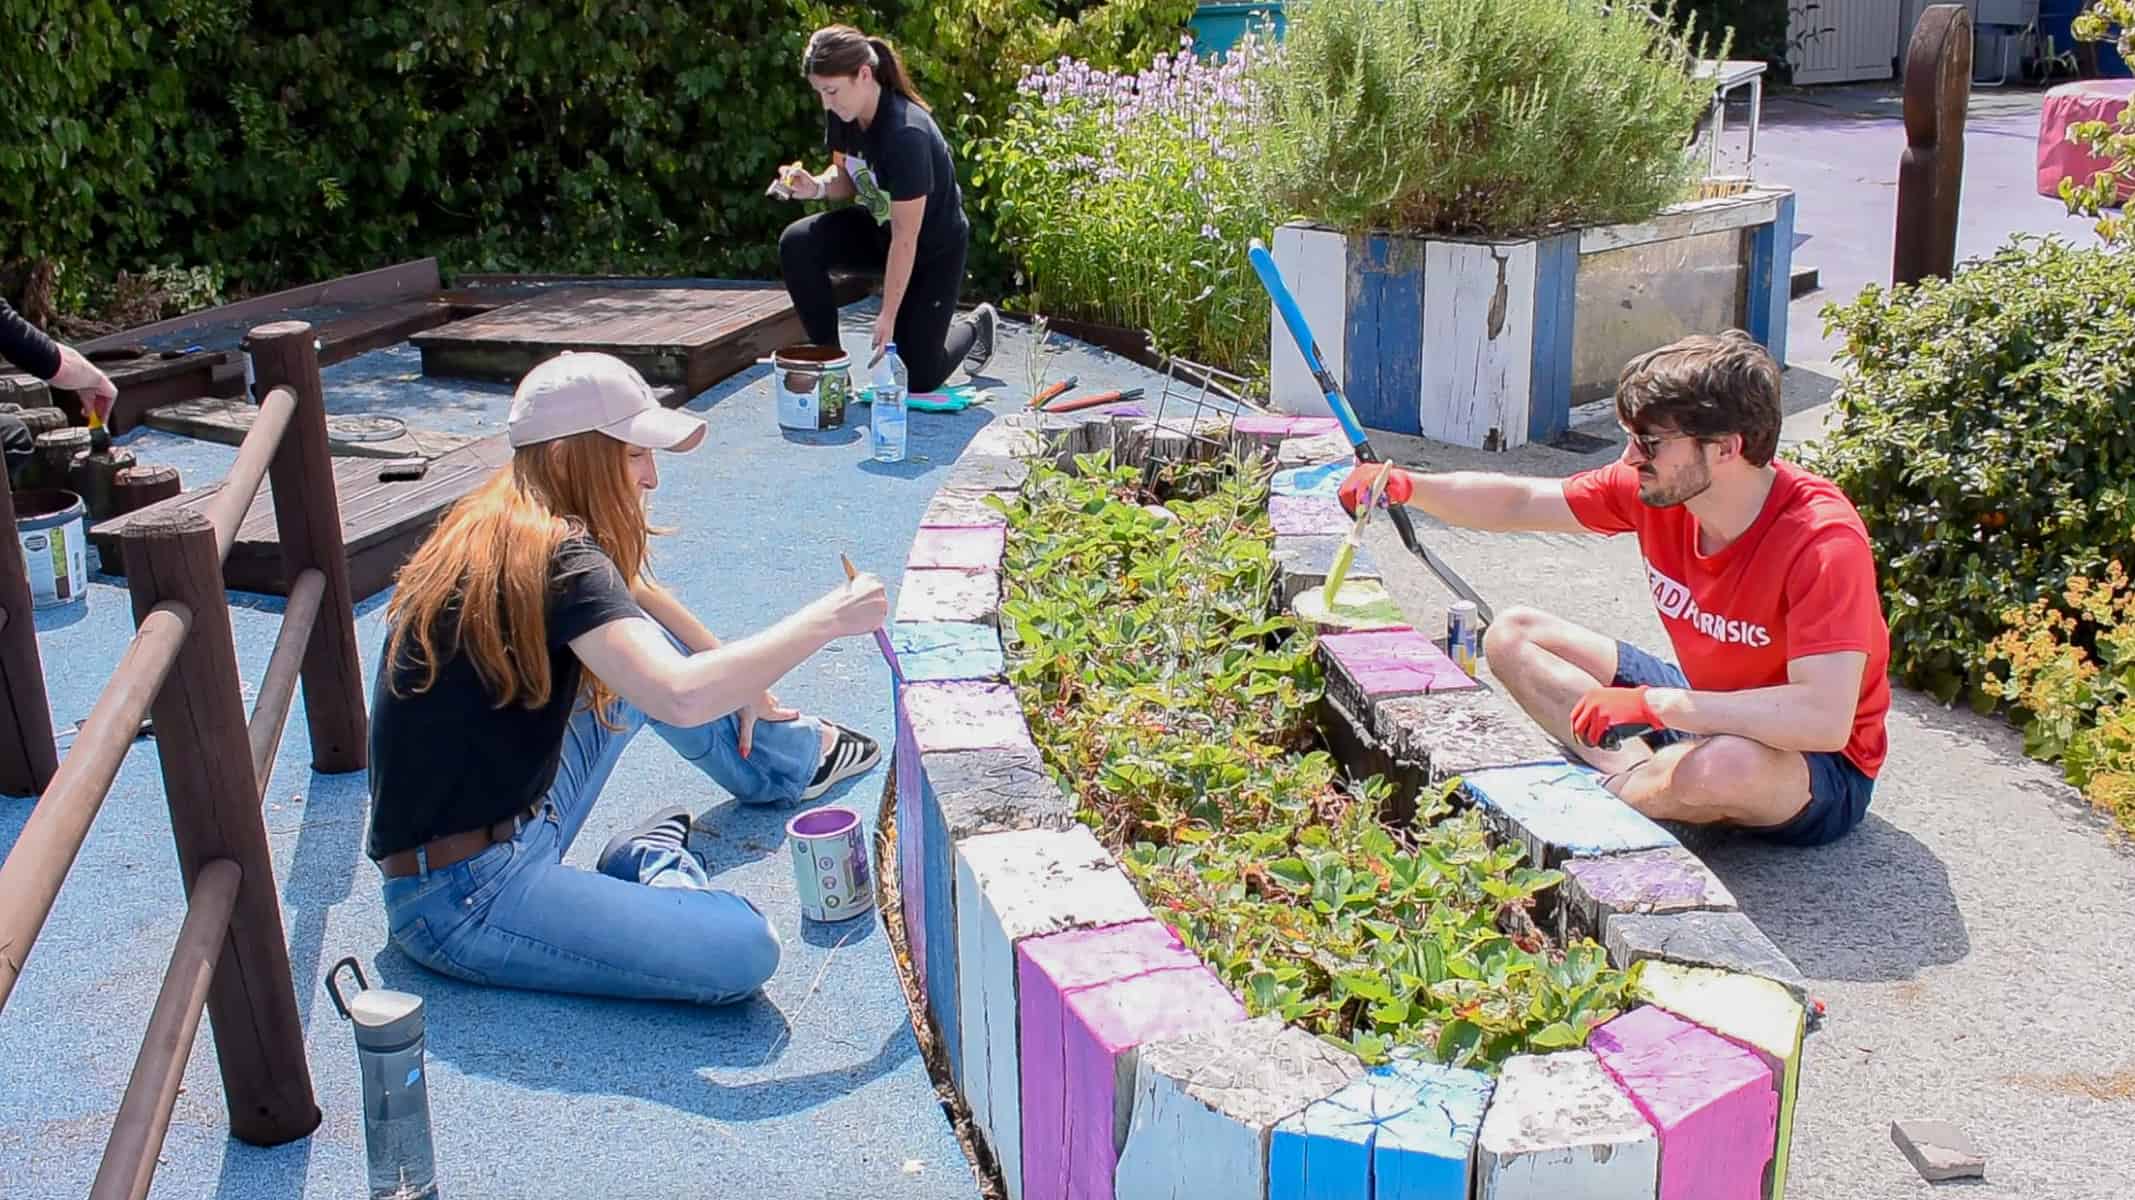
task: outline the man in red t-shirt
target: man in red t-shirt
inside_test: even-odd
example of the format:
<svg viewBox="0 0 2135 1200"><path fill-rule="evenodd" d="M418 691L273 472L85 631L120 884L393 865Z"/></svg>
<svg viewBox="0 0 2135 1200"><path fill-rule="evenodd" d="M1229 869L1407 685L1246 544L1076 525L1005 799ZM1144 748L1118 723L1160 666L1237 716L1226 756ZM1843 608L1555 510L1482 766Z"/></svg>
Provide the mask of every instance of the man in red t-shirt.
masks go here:
<svg viewBox="0 0 2135 1200"><path fill-rule="evenodd" d="M1390 475L1383 494L1455 525L1502 531L1636 533L1653 599L1681 667L1556 616L1521 607L1501 613L1485 634L1485 656L1496 678L1535 720L1605 774L1607 786L1644 814L1660 819L1747 827L1779 841L1811 846L1838 839L1862 820L1886 750L1888 632L1865 528L1852 504L1833 483L1774 457L1781 420L1779 368L1766 350L1737 330L1722 336L1693 336L1639 357L1621 372L1615 406L1630 439L1620 461L1561 480L1474 473ZM1341 492L1352 512L1379 469L1353 471Z"/></svg>

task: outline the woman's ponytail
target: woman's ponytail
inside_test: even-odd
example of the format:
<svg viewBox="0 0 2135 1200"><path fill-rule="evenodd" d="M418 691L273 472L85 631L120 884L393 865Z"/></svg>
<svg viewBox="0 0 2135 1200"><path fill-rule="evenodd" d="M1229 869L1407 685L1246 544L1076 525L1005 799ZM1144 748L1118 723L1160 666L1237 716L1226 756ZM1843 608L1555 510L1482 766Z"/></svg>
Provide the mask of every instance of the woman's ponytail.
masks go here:
<svg viewBox="0 0 2135 1200"><path fill-rule="evenodd" d="M886 38L872 36L867 38L868 45L874 51L876 62L874 69L877 80L882 86L896 92L918 107L931 112L931 108L916 89L900 56Z"/></svg>

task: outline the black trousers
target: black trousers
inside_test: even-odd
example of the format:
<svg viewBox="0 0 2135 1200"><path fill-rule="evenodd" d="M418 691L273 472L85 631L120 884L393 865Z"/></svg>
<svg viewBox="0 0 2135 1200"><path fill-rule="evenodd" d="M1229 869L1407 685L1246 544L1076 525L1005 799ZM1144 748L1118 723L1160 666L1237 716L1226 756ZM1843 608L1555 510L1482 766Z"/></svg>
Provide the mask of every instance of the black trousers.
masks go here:
<svg viewBox="0 0 2135 1200"><path fill-rule="evenodd" d="M851 205L803 217L789 225L779 239L783 281L811 343L839 345L838 313L831 282L832 271L882 273L886 268L890 244L889 226L877 223L863 207ZM955 320L965 264L966 242L960 239L953 249L916 260L896 318L893 334L913 393L936 392L971 350L976 332L969 321Z"/></svg>
<svg viewBox="0 0 2135 1200"><path fill-rule="evenodd" d="M0 452L4 452L5 468L10 481L16 480L35 457L35 437L20 418L12 414L0 414Z"/></svg>

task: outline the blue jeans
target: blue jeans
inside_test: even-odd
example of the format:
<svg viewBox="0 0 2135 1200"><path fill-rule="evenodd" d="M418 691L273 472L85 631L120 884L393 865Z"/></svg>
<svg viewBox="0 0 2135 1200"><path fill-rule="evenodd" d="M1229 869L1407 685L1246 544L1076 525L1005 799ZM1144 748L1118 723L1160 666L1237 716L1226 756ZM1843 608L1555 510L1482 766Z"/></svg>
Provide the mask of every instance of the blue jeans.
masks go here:
<svg viewBox="0 0 2135 1200"><path fill-rule="evenodd" d="M624 998L719 1004L745 999L771 977L780 957L780 939L757 907L732 892L713 888L694 856L631 841L605 857L594 872L561 863L626 745L647 723L681 755L745 804L796 801L821 761L821 725L813 718L756 724L748 759L738 753L736 715L687 729L656 722L628 703L618 704L615 730L581 707L567 727L558 774L536 817L522 820L516 837L453 866L383 881L392 941L417 962L443 974L479 984Z"/></svg>
<svg viewBox="0 0 2135 1200"><path fill-rule="evenodd" d="M1789 845L1814 846L1832 842L1850 832L1865 817L1875 782L1840 752L1804 752L1810 779L1811 800L1804 810L1783 824L1752 831L1759 837ZM1689 684L1681 669L1628 642L1619 641L1615 687L1641 686L1688 689ZM1643 738L1653 749L1698 736L1673 730L1658 730Z"/></svg>

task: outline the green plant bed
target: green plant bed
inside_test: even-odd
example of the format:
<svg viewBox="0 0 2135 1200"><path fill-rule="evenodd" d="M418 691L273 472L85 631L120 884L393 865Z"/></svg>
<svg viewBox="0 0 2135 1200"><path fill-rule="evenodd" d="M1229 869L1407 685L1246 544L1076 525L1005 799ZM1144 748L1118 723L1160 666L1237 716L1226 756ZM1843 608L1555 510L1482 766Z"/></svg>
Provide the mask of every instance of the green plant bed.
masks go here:
<svg viewBox="0 0 2135 1200"><path fill-rule="evenodd" d="M1309 634L1269 612L1276 579L1265 470L1230 462L1169 471L1145 491L1142 472L1097 454L1078 457L1075 472L1040 464L1018 499L993 501L1009 518L1001 621L1011 677L1046 765L1075 792L1081 817L1116 854L1150 905L1259 1014L1274 1014L1376 1063L1405 1045L1450 1064L1488 1068L1515 1054L1573 1047L1623 1007L1625 980L1593 942L1553 946L1529 918L1535 898L1562 876L1528 866L1519 847L1492 845L1476 813L1453 810L1450 791L1401 797L1381 778L1351 779L1323 744L1318 727L1322 681ZM1400 810L1415 818L1390 824L1382 815Z"/></svg>

